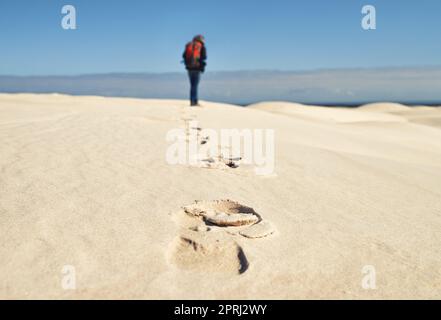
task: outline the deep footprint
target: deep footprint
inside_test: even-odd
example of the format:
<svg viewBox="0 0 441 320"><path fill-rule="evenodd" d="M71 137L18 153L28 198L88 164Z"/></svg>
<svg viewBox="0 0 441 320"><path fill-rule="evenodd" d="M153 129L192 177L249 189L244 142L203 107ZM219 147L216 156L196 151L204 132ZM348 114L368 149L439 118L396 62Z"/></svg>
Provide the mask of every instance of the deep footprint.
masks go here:
<svg viewBox="0 0 441 320"><path fill-rule="evenodd" d="M220 226L239 226L255 224L261 220L260 216L251 208L243 205L235 201L230 200L197 201L194 204L183 207L186 213L196 217L203 217L208 222Z"/></svg>
<svg viewBox="0 0 441 320"><path fill-rule="evenodd" d="M207 273L205 272L225 274L242 274L248 269L249 263L241 247L235 242L223 234L215 233L205 233L202 235L199 233L189 231L187 234L179 236L173 244L171 257L172 263L181 269Z"/></svg>
<svg viewBox="0 0 441 320"><path fill-rule="evenodd" d="M243 249L238 243L243 243L238 239L253 239L266 237L275 232L273 225L267 221L263 221L261 217L252 208L231 200L196 201L192 204L184 207L172 217L181 229L180 235L173 241L170 251L170 262L180 269L203 273L215 273L237 275L244 273L249 268L249 263Z"/></svg>

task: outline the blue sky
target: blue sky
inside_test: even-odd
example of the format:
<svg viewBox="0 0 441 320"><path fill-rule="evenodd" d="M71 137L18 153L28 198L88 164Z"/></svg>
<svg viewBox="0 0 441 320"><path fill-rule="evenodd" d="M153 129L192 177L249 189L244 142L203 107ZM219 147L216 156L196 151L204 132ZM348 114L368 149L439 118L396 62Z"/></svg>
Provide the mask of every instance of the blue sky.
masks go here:
<svg viewBox="0 0 441 320"><path fill-rule="evenodd" d="M328 68L356 68L441 65L441 0L363 0L311 0L305 1L285 0L202 0L157 1L139 0L37 0L1 0L0 5L0 75L62 75L117 72L165 72L184 71L179 59L184 45L194 34L201 33L206 36L210 71L267 69L274 70L304 70ZM377 31L366 31L361 28L361 9L364 4L375 5L377 12ZM64 4L73 4L77 10L77 30L63 30L60 23L62 18L61 9Z"/></svg>

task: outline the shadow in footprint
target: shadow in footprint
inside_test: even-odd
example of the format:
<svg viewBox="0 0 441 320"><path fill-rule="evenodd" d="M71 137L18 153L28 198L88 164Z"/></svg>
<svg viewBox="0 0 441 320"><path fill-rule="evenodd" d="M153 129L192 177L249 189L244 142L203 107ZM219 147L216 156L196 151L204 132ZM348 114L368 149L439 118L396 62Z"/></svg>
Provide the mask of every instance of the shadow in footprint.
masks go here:
<svg viewBox="0 0 441 320"><path fill-rule="evenodd" d="M195 216L202 217L206 220L213 222L213 219L208 219L217 215L237 217L238 218L248 216L251 225L262 220L261 216L252 208L241 204L238 202L227 199L224 200L202 201L195 201L195 203L191 205L186 206L183 208L186 213Z"/></svg>
<svg viewBox="0 0 441 320"><path fill-rule="evenodd" d="M234 169L239 167L239 165L232 161L228 162L227 161L226 166L227 166Z"/></svg>
<svg viewBox="0 0 441 320"><path fill-rule="evenodd" d="M202 137L202 138L200 142L201 146L202 145L206 144L209 140L209 139L208 135L207 137Z"/></svg>

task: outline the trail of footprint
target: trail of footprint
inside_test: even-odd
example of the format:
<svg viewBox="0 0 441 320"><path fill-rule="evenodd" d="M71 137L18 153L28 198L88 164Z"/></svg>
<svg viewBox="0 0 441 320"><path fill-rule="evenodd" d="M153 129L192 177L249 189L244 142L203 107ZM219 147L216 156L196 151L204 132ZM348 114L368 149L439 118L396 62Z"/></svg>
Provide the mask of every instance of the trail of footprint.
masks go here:
<svg viewBox="0 0 441 320"><path fill-rule="evenodd" d="M209 157L206 152L202 152L198 154L192 156L197 160L196 165L202 168L215 169L227 170L234 169L238 168L241 158L239 157L228 157L224 156L225 151L219 150L219 157ZM197 115L189 111L188 107L182 107L180 112L182 113L180 117L184 124L185 136L185 141L188 142L195 140L197 144L206 146L208 151L210 142L209 136L202 136L201 133L203 129L199 126L195 126L192 122L198 122Z"/></svg>
<svg viewBox="0 0 441 320"><path fill-rule="evenodd" d="M219 145L215 146L218 150L218 156L214 157L209 155L212 148L210 137L203 135L203 128L194 124L198 122L197 113L191 112L193 109L189 111L188 107L181 107L181 119L183 122L185 134L183 139L187 142L192 142L194 141L203 148L199 149L199 153L189 156L194 160L191 165L207 169L214 169L228 171L242 167L241 162L242 158L238 156L232 156L232 152L231 148L223 148ZM235 171L236 174L243 175L247 175L252 168L247 168L247 166L243 166L244 171L240 172Z"/></svg>
<svg viewBox="0 0 441 320"><path fill-rule="evenodd" d="M251 208L227 199L228 200L199 201L184 207L174 216L181 229L180 234L171 245L171 262L180 269L207 272L217 272L231 274L242 274L248 269L249 263L244 250L236 241L238 235L246 239L264 238L274 233L275 229L271 223L265 220Z"/></svg>

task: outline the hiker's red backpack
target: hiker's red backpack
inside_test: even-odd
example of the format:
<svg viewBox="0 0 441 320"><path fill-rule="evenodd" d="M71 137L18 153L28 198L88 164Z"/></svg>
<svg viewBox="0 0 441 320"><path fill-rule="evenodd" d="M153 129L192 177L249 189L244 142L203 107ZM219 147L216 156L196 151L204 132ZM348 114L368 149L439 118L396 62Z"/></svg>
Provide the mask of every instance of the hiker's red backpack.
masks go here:
<svg viewBox="0 0 441 320"><path fill-rule="evenodd" d="M201 67L200 59L201 57L201 53L203 45L198 41L191 41L193 42L189 42L186 46L185 53L185 63L188 69L196 69Z"/></svg>

